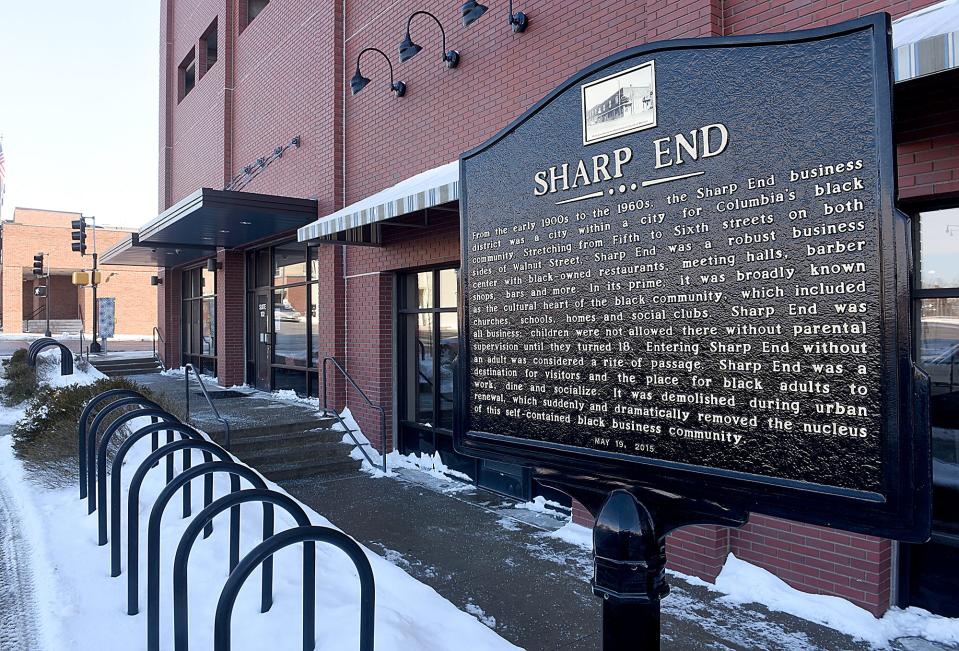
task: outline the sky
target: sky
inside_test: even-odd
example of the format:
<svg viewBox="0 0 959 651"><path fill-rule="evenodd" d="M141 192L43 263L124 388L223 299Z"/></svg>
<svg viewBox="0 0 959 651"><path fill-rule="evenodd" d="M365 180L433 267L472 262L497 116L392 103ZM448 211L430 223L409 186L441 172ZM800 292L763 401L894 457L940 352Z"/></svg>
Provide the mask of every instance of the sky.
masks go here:
<svg viewBox="0 0 959 651"><path fill-rule="evenodd" d="M79 212L97 218L97 224L137 227L157 214L159 55L159 0L96 0L90 3L73 0L0 0L0 134L6 161L7 187L2 209L2 219L11 219L14 206Z"/></svg>

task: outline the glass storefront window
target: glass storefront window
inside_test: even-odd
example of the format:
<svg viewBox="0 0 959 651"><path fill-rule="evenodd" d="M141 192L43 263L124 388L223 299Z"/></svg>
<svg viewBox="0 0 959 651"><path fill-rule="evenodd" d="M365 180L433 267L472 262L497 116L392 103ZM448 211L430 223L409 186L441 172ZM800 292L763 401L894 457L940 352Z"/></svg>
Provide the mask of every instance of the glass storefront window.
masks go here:
<svg viewBox="0 0 959 651"><path fill-rule="evenodd" d="M291 366L306 366L308 361L306 285L296 287L274 290L273 311L274 340L273 363Z"/></svg>
<svg viewBox="0 0 959 651"><path fill-rule="evenodd" d="M440 298L439 307L444 308L456 308L458 303L457 271L454 269L444 269L439 272L439 289Z"/></svg>
<svg viewBox="0 0 959 651"><path fill-rule="evenodd" d="M415 323L414 350L416 375L415 384L416 388L415 413L413 418L416 422L429 426L434 426L435 420L433 411L434 361L433 338L433 314L425 314L411 315L410 320Z"/></svg>
<svg viewBox="0 0 959 651"><path fill-rule="evenodd" d="M430 271L416 274L416 288L417 298L415 306L421 308L432 308L434 304L434 296L433 288L434 272Z"/></svg>
<svg viewBox="0 0 959 651"><path fill-rule="evenodd" d="M934 487L934 518L938 529L959 533L959 297L926 299L919 301L919 362L930 378L931 389L930 412L932 440Z"/></svg>
<svg viewBox="0 0 959 651"><path fill-rule="evenodd" d="M922 289L949 288L959 288L959 223L959 208L920 212L920 284Z"/></svg>
<svg viewBox="0 0 959 651"><path fill-rule="evenodd" d="M208 269L204 266L182 271L182 310L181 314L182 330L183 362L193 364L200 372L215 374L216 336L216 272Z"/></svg>
<svg viewBox="0 0 959 651"><path fill-rule="evenodd" d="M307 282L306 269L306 247L302 244L294 242L284 245L275 247L273 255L273 286L279 286Z"/></svg>
<svg viewBox="0 0 959 651"><path fill-rule="evenodd" d="M458 329L457 314L448 312L439 314L439 384L438 388L439 398L439 426L451 430L453 426L453 391L458 353Z"/></svg>

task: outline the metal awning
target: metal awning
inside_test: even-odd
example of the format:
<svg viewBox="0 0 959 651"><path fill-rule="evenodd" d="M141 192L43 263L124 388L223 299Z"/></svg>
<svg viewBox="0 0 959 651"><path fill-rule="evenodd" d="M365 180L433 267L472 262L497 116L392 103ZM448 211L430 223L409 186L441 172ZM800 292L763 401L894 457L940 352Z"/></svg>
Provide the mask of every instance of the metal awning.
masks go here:
<svg viewBox="0 0 959 651"><path fill-rule="evenodd" d="M119 244L102 256L102 264L127 264L151 266L174 266L207 256L219 248L233 249L258 240L290 232L314 220L318 209L316 200L201 188L175 204L139 229L135 236Z"/></svg>
<svg viewBox="0 0 959 651"><path fill-rule="evenodd" d="M306 225L298 229L298 240L302 242L328 237L342 232L375 224L414 212L459 200L459 161L454 161L419 174Z"/></svg>
<svg viewBox="0 0 959 651"><path fill-rule="evenodd" d="M158 267L173 267L183 265L215 254L215 247L209 247L191 246L187 247L167 246L139 246L138 237L135 232L129 237L122 240L100 256L100 263L104 265L116 265Z"/></svg>
<svg viewBox="0 0 959 651"><path fill-rule="evenodd" d="M914 12L893 22L893 52L895 80L899 82L959 67L959 0L947 0Z"/></svg>

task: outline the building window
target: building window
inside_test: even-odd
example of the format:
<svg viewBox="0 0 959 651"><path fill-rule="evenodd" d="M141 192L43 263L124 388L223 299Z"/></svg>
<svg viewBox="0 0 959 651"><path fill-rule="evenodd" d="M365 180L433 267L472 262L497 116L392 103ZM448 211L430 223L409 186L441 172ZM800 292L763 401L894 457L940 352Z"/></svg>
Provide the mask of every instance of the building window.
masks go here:
<svg viewBox="0 0 959 651"><path fill-rule="evenodd" d="M195 49L194 47L183 60L178 69L178 101L180 101L195 87L196 79L196 72Z"/></svg>
<svg viewBox="0 0 959 651"><path fill-rule="evenodd" d="M269 0L240 0L241 14L241 29L246 27L249 23L253 21L269 3Z"/></svg>
<svg viewBox="0 0 959 651"><path fill-rule="evenodd" d="M300 396L316 395L318 383L317 371L319 340L317 305L320 289L317 280L316 253L304 244L294 241L250 252L247 257L248 311L248 382L263 390L293 390Z"/></svg>
<svg viewBox="0 0 959 651"><path fill-rule="evenodd" d="M453 399L455 369L458 357L457 270L448 268L404 274L399 277L398 292L399 381L400 449L402 453L433 454L438 452L449 467L473 477L476 473L475 461L455 454L452 447Z"/></svg>
<svg viewBox="0 0 959 651"><path fill-rule="evenodd" d="M182 271L182 323L183 361L194 365L199 371L207 374L216 375L216 272L208 270L205 266Z"/></svg>
<svg viewBox="0 0 959 651"><path fill-rule="evenodd" d="M202 68L200 71L201 78L208 70L214 66L218 58L218 40L217 19L214 19L212 23L207 29L201 37L199 47L204 56Z"/></svg>

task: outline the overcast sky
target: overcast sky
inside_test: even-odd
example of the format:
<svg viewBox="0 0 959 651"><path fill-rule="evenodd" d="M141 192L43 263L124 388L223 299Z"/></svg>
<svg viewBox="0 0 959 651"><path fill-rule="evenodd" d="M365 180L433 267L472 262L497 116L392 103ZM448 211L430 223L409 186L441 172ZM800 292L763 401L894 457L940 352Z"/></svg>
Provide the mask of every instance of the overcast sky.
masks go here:
<svg viewBox="0 0 959 651"><path fill-rule="evenodd" d="M7 169L7 190L3 206L3 219L11 218L14 206L73 211L96 216L99 224L138 226L157 214L159 0L96 0L90 3L73 0L0 0L0 128Z"/></svg>

